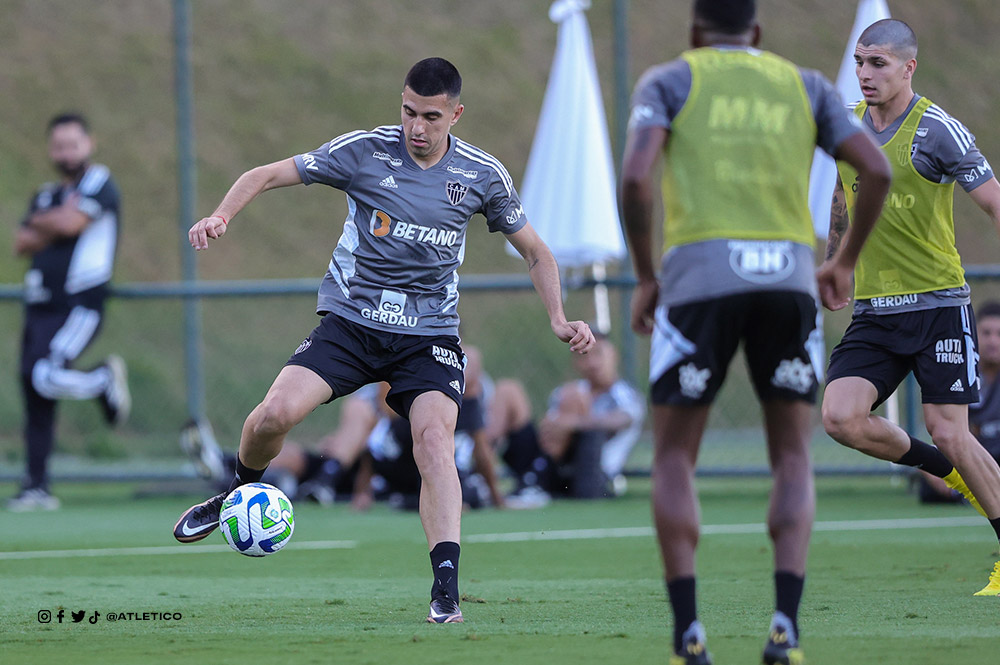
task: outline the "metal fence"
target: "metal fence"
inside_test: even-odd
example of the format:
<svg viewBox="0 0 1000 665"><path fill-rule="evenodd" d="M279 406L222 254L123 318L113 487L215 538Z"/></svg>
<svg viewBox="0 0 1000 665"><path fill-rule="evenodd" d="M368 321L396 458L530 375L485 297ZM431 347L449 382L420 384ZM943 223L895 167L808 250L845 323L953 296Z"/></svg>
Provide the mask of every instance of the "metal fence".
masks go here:
<svg viewBox="0 0 1000 665"><path fill-rule="evenodd" d="M318 321L314 313L316 279L126 284L115 286L102 333L79 365L97 364L107 353L121 353L129 365L135 407L130 422L120 430L107 429L94 403L61 402L53 469L55 478L128 478L173 477L193 474L178 446L178 431L192 416L189 397L193 392L204 395L202 407L223 446L235 450L244 418L259 401L285 360ZM550 333L545 312L525 275L464 275L460 307L463 341L482 349L486 369L494 378L513 377L523 381L539 419L545 410L549 391L574 375L567 350ZM726 383L714 407L698 464L703 474L753 474L766 472L766 452L759 409L741 356L731 364ZM17 376L18 341L21 321L19 285L0 285L0 374L8 379L0 383L0 480L18 478L23 469L21 396ZM626 330L630 277L609 278L613 327L610 336L623 355L622 373L645 391L649 342ZM889 473L891 466L838 446L823 433L817 414L813 449L817 473ZM312 413L291 436L309 446L336 425L339 408L336 403ZM568 314L588 319L593 311L591 279L567 279L566 306ZM914 433L922 428L918 399L911 387L902 393L900 413L904 425ZM648 423L628 467L637 474L648 470L652 455ZM184 321L184 299L201 304L201 339L188 339ZM825 326L828 347L835 343L846 325L847 314L828 315ZM969 281L1000 278L1000 266L973 266L968 269ZM185 367L186 349L199 345L201 361L196 373ZM976 286L974 294L989 290Z"/></svg>

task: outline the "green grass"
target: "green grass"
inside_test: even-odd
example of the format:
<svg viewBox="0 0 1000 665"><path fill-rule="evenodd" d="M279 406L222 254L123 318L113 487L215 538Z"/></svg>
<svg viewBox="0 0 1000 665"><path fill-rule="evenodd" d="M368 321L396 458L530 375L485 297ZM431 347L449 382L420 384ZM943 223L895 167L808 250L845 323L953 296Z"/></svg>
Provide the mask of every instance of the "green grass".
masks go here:
<svg viewBox="0 0 1000 665"><path fill-rule="evenodd" d="M366 514L299 504L293 541L280 555L257 560L229 552L0 560L0 658L1 662L152 663L194 662L395 663L649 663L666 661L670 620L653 536L475 543L475 535L649 526L648 485L635 480L627 497L613 502L585 503L558 502L537 512L485 511L465 515L461 575L467 624L444 626L422 624L430 576L419 518L380 506ZM998 600L970 596L984 583L997 553L987 524L944 528L818 531L814 534L806 593L800 618L807 655L811 664L877 662L882 665L950 662L979 665L996 662ZM5 514L5 551L172 546L169 530L179 512L198 496L181 495L136 499L136 485L60 485L65 508L52 514ZM770 544L762 533L704 536L699 551L699 603L716 663L757 663L772 605ZM818 521L973 517L968 507L921 507L900 488L881 478L820 480ZM704 524L757 524L763 520L768 483L760 480L704 480L700 483ZM182 612L181 621L105 621L108 612ZM64 624L39 624L37 610L65 608ZM305 549L305 542L355 540L353 549ZM70 610L100 611L99 623L70 623Z"/></svg>

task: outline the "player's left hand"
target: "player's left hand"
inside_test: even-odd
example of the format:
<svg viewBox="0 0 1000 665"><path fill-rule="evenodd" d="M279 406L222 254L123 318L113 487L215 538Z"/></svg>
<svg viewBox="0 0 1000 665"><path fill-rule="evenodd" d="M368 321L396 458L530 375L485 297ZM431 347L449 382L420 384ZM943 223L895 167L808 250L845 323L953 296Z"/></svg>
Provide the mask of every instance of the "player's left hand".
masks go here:
<svg viewBox="0 0 1000 665"><path fill-rule="evenodd" d="M823 306L832 311L843 309L850 302L853 268L844 265L834 260L826 260L817 270L816 276L819 294Z"/></svg>
<svg viewBox="0 0 1000 665"><path fill-rule="evenodd" d="M586 353L596 342L595 338L588 324L582 321L569 321L558 324L553 322L552 327L553 331L559 339L569 344L571 351L579 353Z"/></svg>

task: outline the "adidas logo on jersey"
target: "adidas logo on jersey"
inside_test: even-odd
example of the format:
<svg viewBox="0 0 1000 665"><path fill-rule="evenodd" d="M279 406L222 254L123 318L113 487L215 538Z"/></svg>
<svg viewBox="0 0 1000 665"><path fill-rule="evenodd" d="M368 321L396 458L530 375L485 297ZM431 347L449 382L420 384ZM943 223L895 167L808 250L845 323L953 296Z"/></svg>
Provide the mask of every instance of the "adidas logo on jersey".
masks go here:
<svg viewBox="0 0 1000 665"><path fill-rule="evenodd" d="M379 182L379 186L382 187L394 189L398 188L393 176L391 175L385 178Z"/></svg>
<svg viewBox="0 0 1000 665"><path fill-rule="evenodd" d="M963 392L964 388L960 380L956 380L956 382L951 386L950 390L953 392Z"/></svg>
<svg viewBox="0 0 1000 665"><path fill-rule="evenodd" d="M455 391L461 393L461 386L459 382L460 381L454 380L449 383L449 384Z"/></svg>

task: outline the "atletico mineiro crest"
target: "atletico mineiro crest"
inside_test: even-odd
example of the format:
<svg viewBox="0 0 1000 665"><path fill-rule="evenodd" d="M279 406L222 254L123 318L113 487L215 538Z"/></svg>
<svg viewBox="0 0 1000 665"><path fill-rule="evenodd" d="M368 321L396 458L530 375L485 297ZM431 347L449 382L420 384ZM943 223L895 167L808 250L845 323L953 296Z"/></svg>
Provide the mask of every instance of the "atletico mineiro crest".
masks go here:
<svg viewBox="0 0 1000 665"><path fill-rule="evenodd" d="M468 192L469 187L457 181L448 181L446 184L446 193L451 204L456 206L460 204Z"/></svg>

